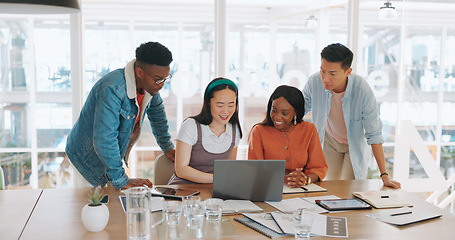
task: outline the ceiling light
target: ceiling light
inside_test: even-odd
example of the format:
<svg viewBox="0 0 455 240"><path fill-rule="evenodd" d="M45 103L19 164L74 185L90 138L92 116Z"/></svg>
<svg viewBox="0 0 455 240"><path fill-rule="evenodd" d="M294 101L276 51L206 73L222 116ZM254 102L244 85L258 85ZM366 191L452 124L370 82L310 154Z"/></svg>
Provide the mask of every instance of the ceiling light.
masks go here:
<svg viewBox="0 0 455 240"><path fill-rule="evenodd" d="M384 3L384 6L380 7L379 14L379 18L383 20L393 20L397 19L398 15L397 11L390 1L388 1Z"/></svg>
<svg viewBox="0 0 455 240"><path fill-rule="evenodd" d="M21 14L57 14L76 13L80 11L80 8L78 0L0 0L0 13Z"/></svg>
<svg viewBox="0 0 455 240"><path fill-rule="evenodd" d="M319 28L318 27L318 23L317 18L313 15L311 15L306 21L306 28L313 29Z"/></svg>

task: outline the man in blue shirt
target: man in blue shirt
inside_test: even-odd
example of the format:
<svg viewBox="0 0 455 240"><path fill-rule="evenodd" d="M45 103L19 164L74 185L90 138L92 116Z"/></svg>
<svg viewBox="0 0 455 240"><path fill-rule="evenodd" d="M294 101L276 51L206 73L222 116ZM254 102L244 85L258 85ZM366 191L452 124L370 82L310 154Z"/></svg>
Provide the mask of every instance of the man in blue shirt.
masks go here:
<svg viewBox="0 0 455 240"><path fill-rule="evenodd" d="M152 184L149 179L137 178L130 178L126 175L123 165L123 161L128 165L128 156L131 149L139 137L142 123L146 112L154 135L163 152L173 160L175 155L174 146L172 142L164 107L163 102L158 92L164 86L164 82L170 78L169 73L170 69L169 64L173 61L171 52L164 46L156 42L148 42L140 45L136 50L136 58L129 62L126 67L112 71L103 77L93 86L76 122L68 136L65 150L71 162L80 174L93 186L104 186L108 181L117 189L125 189L130 187L147 185L152 188Z"/></svg>
<svg viewBox="0 0 455 240"><path fill-rule="evenodd" d="M385 186L400 188L400 183L390 179L386 171L384 153L382 145L384 141L382 135L382 123L379 117L378 106L373 92L367 82L360 76L352 73L352 68L353 52L341 44L337 43L327 46L322 50L320 72L312 75L305 86L303 92L305 99L305 114L312 110L312 121L316 126L318 133L328 165L326 180L345 179L366 179L370 156L367 146L370 145L380 171L381 178Z"/></svg>

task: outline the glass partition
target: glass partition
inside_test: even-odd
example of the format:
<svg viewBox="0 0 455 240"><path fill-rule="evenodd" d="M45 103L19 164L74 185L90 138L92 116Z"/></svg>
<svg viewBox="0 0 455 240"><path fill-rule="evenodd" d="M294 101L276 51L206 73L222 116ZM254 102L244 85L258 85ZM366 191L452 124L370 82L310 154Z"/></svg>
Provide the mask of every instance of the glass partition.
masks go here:
<svg viewBox="0 0 455 240"><path fill-rule="evenodd" d="M377 9L381 6L373 6L373 2L361 2L359 8L359 20L356 26L359 34L358 50L354 53L357 61L354 71L367 79L377 98L383 123L387 168L392 170L396 125L401 115L412 120L435 159L439 157L446 177L453 172L452 149L455 145L454 98L455 27L451 25L452 19L440 19L437 9L424 20L414 16L420 14L422 10L410 9L406 19L389 22L377 19ZM0 150L2 166L15 165L39 166L38 186L60 187L54 171L45 171L44 166L66 163L63 154L67 135L72 125L70 17L66 15L0 15ZM202 103L201 91L214 76L215 52L215 27L213 2L201 4L187 2L155 4L128 3L128 9L121 3L110 3L108 7L100 3L82 1L84 9L82 13L82 29L83 75L83 91L85 97L95 82L110 71L122 67L134 57L134 51L141 42L160 41L172 51L174 58L171 68L172 79L161 89L173 141L176 136L181 122L189 116L199 113ZM239 147L238 158L246 158L247 142L250 128L265 117L266 105L270 93L280 84L290 84L302 89L308 77L319 70L321 49L331 43L338 42L348 45L348 1L333 4L322 2L310 9L305 0L292 7L255 5L242 7L228 1L226 43L227 76L238 83L240 90L240 115L244 136ZM150 177L154 159L160 152L146 117L141 136L132 154L138 159L129 176ZM14 177L9 187L30 187L30 175L21 169L22 179ZM311 14L316 17L318 25L314 28L305 23ZM377 177L376 163L372 161L370 177ZM422 172L416 168L412 171L413 177L421 176ZM404 81L404 90L398 87Z"/></svg>
<svg viewBox="0 0 455 240"><path fill-rule="evenodd" d="M0 164L3 170L4 177L5 183L5 188L8 189L22 188L30 185L31 165L31 153L27 152L20 152L8 153L2 152L0 155Z"/></svg>

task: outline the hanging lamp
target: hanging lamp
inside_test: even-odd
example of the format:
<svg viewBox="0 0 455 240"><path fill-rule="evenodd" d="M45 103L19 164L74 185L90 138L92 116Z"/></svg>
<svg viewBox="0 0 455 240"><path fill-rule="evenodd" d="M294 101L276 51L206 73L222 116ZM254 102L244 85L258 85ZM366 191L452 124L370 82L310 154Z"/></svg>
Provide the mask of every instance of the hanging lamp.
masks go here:
<svg viewBox="0 0 455 240"><path fill-rule="evenodd" d="M310 15L308 19L307 17L306 23L306 27L310 29L314 29L318 28L318 22L317 18L313 15L311 15L311 17Z"/></svg>
<svg viewBox="0 0 455 240"><path fill-rule="evenodd" d="M384 3L384 6L380 7L379 12L379 18L383 20L393 20L397 19L398 15L397 11L390 1L388 1Z"/></svg>

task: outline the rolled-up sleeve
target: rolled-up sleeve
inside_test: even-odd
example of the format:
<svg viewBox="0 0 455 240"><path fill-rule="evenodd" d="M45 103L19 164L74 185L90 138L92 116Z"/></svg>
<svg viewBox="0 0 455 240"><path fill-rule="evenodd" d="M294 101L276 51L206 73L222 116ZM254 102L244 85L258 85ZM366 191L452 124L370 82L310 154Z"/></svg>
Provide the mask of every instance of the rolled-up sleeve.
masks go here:
<svg viewBox="0 0 455 240"><path fill-rule="evenodd" d="M379 115L379 109L373 92L369 86L364 86L364 93L363 91L364 97L362 103L362 121L365 131L365 137L368 145L375 144L379 144L384 142L382 134L382 122Z"/></svg>

